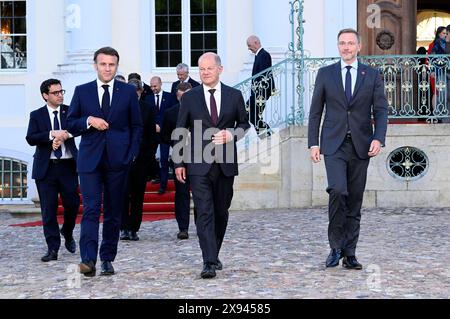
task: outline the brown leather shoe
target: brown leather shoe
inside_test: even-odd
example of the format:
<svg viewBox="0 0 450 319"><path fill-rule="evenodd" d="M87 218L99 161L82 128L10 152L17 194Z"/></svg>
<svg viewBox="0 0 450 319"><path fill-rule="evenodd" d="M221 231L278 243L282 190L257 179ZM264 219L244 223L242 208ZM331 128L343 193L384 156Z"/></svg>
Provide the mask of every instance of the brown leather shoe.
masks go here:
<svg viewBox="0 0 450 319"><path fill-rule="evenodd" d="M95 264L93 261L89 261L85 263L83 263L83 262L79 264L79 269L80 273L87 277L91 277L95 276L96 272Z"/></svg>

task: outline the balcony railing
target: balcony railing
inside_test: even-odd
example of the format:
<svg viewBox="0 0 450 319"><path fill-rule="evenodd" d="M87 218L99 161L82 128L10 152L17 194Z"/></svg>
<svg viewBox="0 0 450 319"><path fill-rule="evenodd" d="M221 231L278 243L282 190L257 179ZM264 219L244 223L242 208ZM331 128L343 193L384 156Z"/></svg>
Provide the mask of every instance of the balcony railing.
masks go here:
<svg viewBox="0 0 450 319"><path fill-rule="evenodd" d="M384 82L385 92L387 99L390 119L423 119L431 123L435 123L439 120L449 117L450 81L450 55L433 55L429 56L417 55L399 55L397 56L366 56L360 57L360 61L379 70ZM247 105L246 106L250 116L250 121L263 129L266 122L271 128L281 128L291 125L304 125L308 116L316 77L319 69L327 65L338 62L340 58L306 58L302 61L295 59L287 59L260 73L234 86L241 90ZM303 72L303 77L298 77L298 72ZM298 83L300 78L304 83Z"/></svg>

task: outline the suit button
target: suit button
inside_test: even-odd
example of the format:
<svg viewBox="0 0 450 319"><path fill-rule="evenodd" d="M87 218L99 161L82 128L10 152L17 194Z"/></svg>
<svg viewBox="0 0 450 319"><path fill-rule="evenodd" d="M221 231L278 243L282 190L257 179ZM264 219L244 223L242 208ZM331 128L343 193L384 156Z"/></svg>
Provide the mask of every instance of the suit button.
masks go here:
<svg viewBox="0 0 450 319"><path fill-rule="evenodd" d="M351 114L351 111L347 111L348 114Z"/></svg>

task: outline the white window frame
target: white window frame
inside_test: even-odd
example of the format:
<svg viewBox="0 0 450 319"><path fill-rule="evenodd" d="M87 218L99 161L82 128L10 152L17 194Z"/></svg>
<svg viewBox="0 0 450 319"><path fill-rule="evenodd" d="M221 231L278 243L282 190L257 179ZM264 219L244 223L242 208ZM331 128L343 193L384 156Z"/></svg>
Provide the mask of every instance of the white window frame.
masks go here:
<svg viewBox="0 0 450 319"><path fill-rule="evenodd" d="M25 13L26 33L16 33L4 34L2 29L1 31L0 29L0 38L2 38L6 36L13 37L17 37L21 36L25 37L27 45L27 49L25 52L25 57L27 62L27 66L24 68L1 68L1 65L0 68L0 73L21 72L26 72L28 69L28 47L29 43L28 42L28 10L27 1L25 0L0 0L0 2L6 2L10 1L15 2L25 2ZM0 18L1 20L1 15Z"/></svg>
<svg viewBox="0 0 450 319"><path fill-rule="evenodd" d="M182 38L182 62L188 64L191 70L193 69L195 70L199 68L196 66L191 66L191 34L216 34L217 42L217 46L216 50L218 51L219 44L218 33L218 12L219 2L220 1L216 0L216 15L217 19L215 31L199 31L191 32L190 15L190 0L181 0L181 7L182 25L181 32L170 32L169 34L181 34ZM156 59L156 34L167 34L166 32L156 32L155 17L156 13L155 6L155 1L151 1L152 23L152 38L151 40L153 49L152 58L152 63L153 67L156 71L165 72L173 71L176 66L170 67L158 67Z"/></svg>

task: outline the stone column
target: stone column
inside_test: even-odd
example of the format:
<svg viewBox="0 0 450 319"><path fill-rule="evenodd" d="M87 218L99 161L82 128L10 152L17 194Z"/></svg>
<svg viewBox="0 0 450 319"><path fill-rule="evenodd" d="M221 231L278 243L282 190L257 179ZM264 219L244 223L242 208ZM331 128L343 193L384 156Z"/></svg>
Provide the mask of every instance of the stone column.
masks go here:
<svg viewBox="0 0 450 319"><path fill-rule="evenodd" d="M65 17L66 39L66 54L65 63L58 66L61 73L85 72L92 71L92 60L94 52L99 48L105 46L111 46L112 38L112 9L110 0L66 0Z"/></svg>

